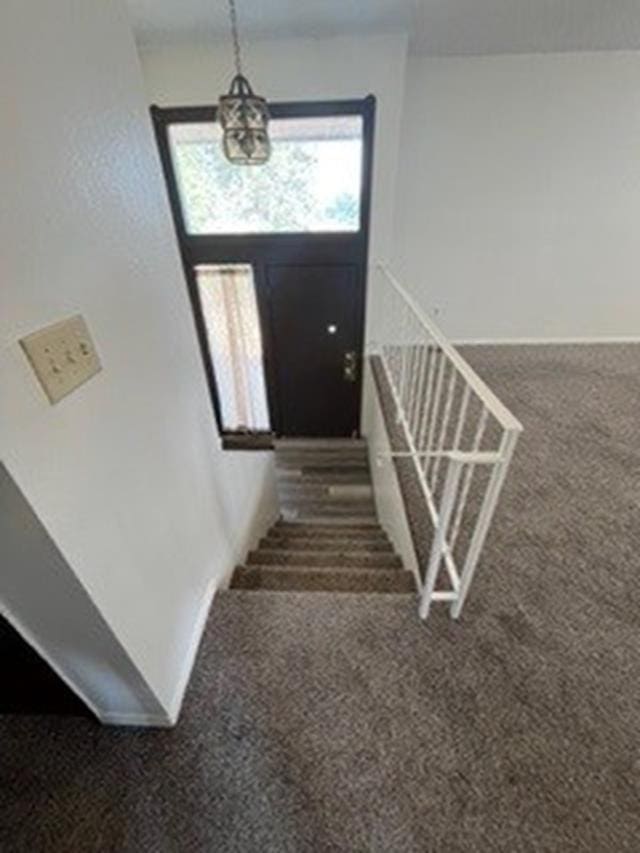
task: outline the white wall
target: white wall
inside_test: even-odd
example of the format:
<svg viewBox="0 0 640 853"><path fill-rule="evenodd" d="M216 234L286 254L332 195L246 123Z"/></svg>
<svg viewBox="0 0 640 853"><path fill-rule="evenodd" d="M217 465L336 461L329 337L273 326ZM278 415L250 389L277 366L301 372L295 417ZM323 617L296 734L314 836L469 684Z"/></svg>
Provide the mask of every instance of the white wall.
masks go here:
<svg viewBox="0 0 640 853"><path fill-rule="evenodd" d="M51 667L73 688L102 721L122 720L126 709L127 720L133 723L143 721L166 726L169 717L113 633L2 464L0 462L0 541L2 545L2 573L0 587L0 612L46 660Z"/></svg>
<svg viewBox="0 0 640 853"><path fill-rule="evenodd" d="M640 336L640 53L583 53L577 54L432 59L409 57L398 186L394 266L419 295L426 308L438 310L442 327L454 338L484 339Z"/></svg>
<svg viewBox="0 0 640 853"><path fill-rule="evenodd" d="M260 94L274 101L360 98L373 93L377 100L376 140L372 213L371 254L377 258L388 258L391 249L397 156L402 106L407 38L403 36L356 37L248 42L244 47L246 72ZM203 105L214 103L228 88L233 71L232 55L227 42L207 44L196 43L141 48L141 60L149 102L164 106Z"/></svg>
<svg viewBox="0 0 640 853"><path fill-rule="evenodd" d="M640 53L592 53L450 58L407 57L404 36L251 42L246 46L246 69L264 94L273 100L360 97L372 91L378 100L371 257L389 261L454 338L485 339L627 337L640 335L640 287L636 286L639 257L640 187L636 144L640 134ZM228 44L177 44L141 49L148 100L163 105L212 103L228 82L232 62Z"/></svg>
<svg viewBox="0 0 640 853"><path fill-rule="evenodd" d="M220 582L275 510L275 494L270 455L222 453L219 448L150 123L138 59L124 11L119 2L10 0L0 6L0 186L0 256L3 260L0 304L0 457L62 554L165 710L177 711L197 635L198 619L211 582ZM78 311L86 317L103 364L104 372L54 407L49 405L17 343L22 335Z"/></svg>
<svg viewBox="0 0 640 853"><path fill-rule="evenodd" d="M364 368L362 418L362 433L367 441L369 464L378 519L391 540L397 554L401 557L403 568L413 573L417 590L421 588L420 570L406 513L394 460L391 456L392 449L385 422L385 415L382 409L370 360L366 360Z"/></svg>

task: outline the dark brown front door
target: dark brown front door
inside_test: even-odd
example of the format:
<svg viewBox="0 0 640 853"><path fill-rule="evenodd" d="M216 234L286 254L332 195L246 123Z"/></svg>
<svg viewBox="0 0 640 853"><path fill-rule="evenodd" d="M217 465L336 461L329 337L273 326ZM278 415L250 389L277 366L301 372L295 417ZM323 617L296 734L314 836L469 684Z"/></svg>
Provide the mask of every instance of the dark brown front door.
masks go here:
<svg viewBox="0 0 640 853"><path fill-rule="evenodd" d="M275 265L267 267L267 284L273 347L272 354L281 434L287 436L348 436L357 433L359 424L361 324L357 270L353 265Z"/></svg>
<svg viewBox="0 0 640 853"><path fill-rule="evenodd" d="M279 436L351 436L359 433L359 425L375 101L371 96L360 101L280 104L270 104L273 154L268 166L227 166L220 161L219 149L213 137L215 108L176 108L152 110L194 314L218 424L223 433L220 400L209 344L210 336L196 282L198 268L207 264L251 265L262 336L265 381L272 431Z"/></svg>

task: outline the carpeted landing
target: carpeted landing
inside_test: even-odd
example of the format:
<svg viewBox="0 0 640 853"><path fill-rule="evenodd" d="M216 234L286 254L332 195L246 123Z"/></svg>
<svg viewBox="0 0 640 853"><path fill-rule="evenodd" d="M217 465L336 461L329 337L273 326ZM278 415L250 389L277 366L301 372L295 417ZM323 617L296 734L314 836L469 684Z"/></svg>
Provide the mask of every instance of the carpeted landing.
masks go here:
<svg viewBox="0 0 640 853"><path fill-rule="evenodd" d="M0 851L350 851L467 853L471 851L615 853L640 849L640 526L640 347L480 347L467 355L526 426L472 592L459 625L451 623L441 607L421 626L410 595L231 590L216 597L179 726L171 731L112 730L78 719L10 717L0 719Z"/></svg>

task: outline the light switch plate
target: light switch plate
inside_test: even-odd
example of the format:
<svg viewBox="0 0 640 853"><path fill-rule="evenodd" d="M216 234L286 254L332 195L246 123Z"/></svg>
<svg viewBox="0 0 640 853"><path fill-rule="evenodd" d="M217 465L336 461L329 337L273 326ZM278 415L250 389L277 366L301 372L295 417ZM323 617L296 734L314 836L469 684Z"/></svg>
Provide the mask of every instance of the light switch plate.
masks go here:
<svg viewBox="0 0 640 853"><path fill-rule="evenodd" d="M20 342L38 379L51 403L56 403L101 370L101 365L86 323L81 315L77 315L44 328L26 336Z"/></svg>

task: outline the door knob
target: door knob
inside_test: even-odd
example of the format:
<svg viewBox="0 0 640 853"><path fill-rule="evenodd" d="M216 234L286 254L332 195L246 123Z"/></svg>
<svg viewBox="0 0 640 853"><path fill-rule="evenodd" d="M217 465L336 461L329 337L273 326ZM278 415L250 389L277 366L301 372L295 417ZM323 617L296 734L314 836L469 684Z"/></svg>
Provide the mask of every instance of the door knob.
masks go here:
<svg viewBox="0 0 640 853"><path fill-rule="evenodd" d="M346 351L344 355L343 370L343 377L346 382L356 382L357 378L357 356L355 351Z"/></svg>

